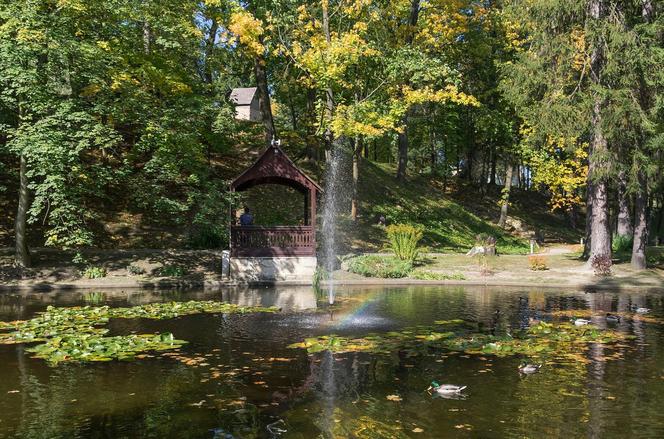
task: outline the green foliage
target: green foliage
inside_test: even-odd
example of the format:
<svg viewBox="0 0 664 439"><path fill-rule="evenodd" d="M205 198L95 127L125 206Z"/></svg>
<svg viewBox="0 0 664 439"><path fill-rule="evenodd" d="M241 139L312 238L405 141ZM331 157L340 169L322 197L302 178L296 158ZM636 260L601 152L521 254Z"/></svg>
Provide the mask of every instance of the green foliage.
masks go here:
<svg viewBox="0 0 664 439"><path fill-rule="evenodd" d="M91 291L93 292L88 292L84 294L83 299L86 303L87 304L94 305L98 305L104 301L106 300L106 295L104 293L96 291Z"/></svg>
<svg viewBox="0 0 664 439"><path fill-rule="evenodd" d="M233 313L278 312L275 307L246 307L222 302L208 301L190 301L188 302L170 302L146 304L129 308L91 307L57 308L50 306L31 320L7 322L0 322L0 344L8 344L44 342L29 349L36 357L46 359L52 366L62 362L88 362L135 359L138 353L178 348L187 342L174 339L173 334L148 334L106 337L107 329L98 327L107 324L111 318L133 319L142 318L160 320L201 313Z"/></svg>
<svg viewBox="0 0 664 439"><path fill-rule="evenodd" d="M425 270L418 269L413 271L409 274L410 278L421 280L464 280L467 278L461 273L455 273L451 274L436 272Z"/></svg>
<svg viewBox="0 0 664 439"><path fill-rule="evenodd" d="M136 334L121 336L106 337L93 334L80 334L51 338L45 343L26 349L26 351L32 353L34 358L45 359L51 366L56 366L61 362L105 362L115 360L133 360L138 357L145 356L144 352L170 350L179 348L184 345L185 341L175 339L171 333L164 333L160 334Z"/></svg>
<svg viewBox="0 0 664 439"><path fill-rule="evenodd" d="M136 275L141 275L145 274L145 270L137 265L131 264L127 266L127 272L131 275L138 276Z"/></svg>
<svg viewBox="0 0 664 439"><path fill-rule="evenodd" d="M157 270L158 275L164 277L182 277L188 274L187 268L180 265L171 264L169 265L165 265Z"/></svg>
<svg viewBox="0 0 664 439"><path fill-rule="evenodd" d="M196 249L214 249L225 248L228 243L228 231L225 225L225 220L222 225L221 218L218 224L205 224L198 227L196 229L189 237L189 247Z"/></svg>
<svg viewBox="0 0 664 439"><path fill-rule="evenodd" d="M617 253L630 252L632 251L633 241L633 236L629 235L615 235L613 239L612 246L612 250Z"/></svg>
<svg viewBox="0 0 664 439"><path fill-rule="evenodd" d="M325 268L320 266L317 266L314 272L313 278L312 281L312 286L314 290L315 291L319 292L321 289L321 282L324 280L328 279L329 275Z"/></svg>
<svg viewBox="0 0 664 439"><path fill-rule="evenodd" d="M396 224L392 225L389 225L386 229L387 236L390 243L389 249L395 253L395 255L398 259L412 263L417 259L419 253L418 246L419 242L423 236L423 232L421 228L407 224Z"/></svg>
<svg viewBox="0 0 664 439"><path fill-rule="evenodd" d="M83 276L89 279L94 279L103 278L107 276L107 272L106 268L98 266L93 266L91 265L87 267L86 268L83 273Z"/></svg>
<svg viewBox="0 0 664 439"><path fill-rule="evenodd" d="M547 258L543 256L535 255L529 255L528 260L530 270L535 271L545 271L549 269L547 262Z"/></svg>
<svg viewBox="0 0 664 439"><path fill-rule="evenodd" d="M459 326L458 323L441 321L429 326L411 327L382 334L369 334L361 338L351 338L334 335L307 338L302 342L291 344L288 348L305 349L311 354L327 350L335 353L354 352L366 352L388 354L398 351L405 351L412 355L427 352L432 348L445 349L480 355L494 355L499 357L514 356L524 356L534 358L542 358L546 357L557 360L580 361L582 353L592 344L617 343L629 337L624 334L610 330L603 330L593 326L581 328L569 323L550 323L542 322L512 336L498 336L481 333L470 333L464 330L458 332L442 331L443 327L451 326Z"/></svg>
<svg viewBox="0 0 664 439"><path fill-rule="evenodd" d="M351 258L348 262L348 271L368 277L387 278L400 278L407 277L414 267L411 262L407 260L402 260L395 257L372 255L364 255Z"/></svg>

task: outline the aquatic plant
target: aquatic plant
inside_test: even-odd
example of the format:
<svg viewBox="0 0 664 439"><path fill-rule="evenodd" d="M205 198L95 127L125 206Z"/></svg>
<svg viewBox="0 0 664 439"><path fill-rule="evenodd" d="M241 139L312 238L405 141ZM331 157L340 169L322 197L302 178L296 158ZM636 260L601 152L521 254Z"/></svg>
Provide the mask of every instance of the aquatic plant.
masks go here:
<svg viewBox="0 0 664 439"><path fill-rule="evenodd" d="M405 351L416 353L432 348L444 349L463 352L469 354L494 355L500 357L516 355L530 357L547 357L563 360L585 361L581 355L590 343L612 343L627 339L630 336L611 330L602 330L593 326L577 327L569 323L551 323L541 322L516 335L495 336L483 333L456 333L448 331L441 332L440 327L444 325L457 325L458 321L439 321L430 326L420 326L379 334L372 333L360 338L349 338L336 335L330 335L308 338L302 342L289 345L288 348L304 348L310 354L327 350L337 353L352 352L389 353L397 351Z"/></svg>
<svg viewBox="0 0 664 439"><path fill-rule="evenodd" d="M160 334L147 334L106 337L98 334L75 334L51 338L47 342L27 349L28 352L33 353L35 358L43 358L52 365L56 365L61 362L103 362L115 360L133 360L144 352L169 350L178 348L187 343L186 341L176 340L170 332Z"/></svg>
<svg viewBox="0 0 664 439"><path fill-rule="evenodd" d="M105 337L108 329L99 327L106 324L111 319L129 319L142 318L158 320L174 318L180 316L204 313L236 313L277 312L279 308L243 306L229 303L212 301L190 301L186 302L173 302L153 303L130 307L89 306L64 308L49 307L31 319L11 322L0 322L0 344L10 344L40 342L44 343L27 350L54 364L64 361L108 361L94 358L123 359L132 358L139 352L177 348L185 342L176 340L171 336L162 335L158 343L156 334L145 334L125 336Z"/></svg>
<svg viewBox="0 0 664 439"><path fill-rule="evenodd" d="M102 303L106 298L105 294L101 292L95 291L91 291L93 292L88 292L84 294L83 299L86 303L96 305Z"/></svg>

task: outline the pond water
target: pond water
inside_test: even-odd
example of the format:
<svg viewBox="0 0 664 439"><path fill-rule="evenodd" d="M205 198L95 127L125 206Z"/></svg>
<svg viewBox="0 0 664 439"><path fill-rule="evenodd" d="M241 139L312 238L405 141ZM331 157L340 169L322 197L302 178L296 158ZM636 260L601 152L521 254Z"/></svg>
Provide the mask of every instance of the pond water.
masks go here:
<svg viewBox="0 0 664 439"><path fill-rule="evenodd" d="M28 319L49 306L74 306L93 301L95 305L126 306L162 301L219 300L246 305L281 306L282 312L274 314L199 314L167 320L122 319L110 321L111 334L169 332L188 342L177 354L124 362L48 365L44 360L31 358L23 345L0 345L0 438L118 438L157 437L202 438L287 438L594 437L664 437L664 329L657 319L664 316L664 296L656 293L572 292L556 290L507 290L503 288L414 287L337 290L338 304L331 308L309 288L251 289L216 292L145 292L90 294L72 292L0 296L0 320ZM651 307L650 319L626 318L612 327L634 337L615 345L591 345L576 364L545 363L538 373L524 376L517 371L522 358L462 354L434 348L413 356L398 351L389 354L317 352L286 347L307 338L329 334L358 337L451 319L462 319L487 332L510 333L537 319L549 320L551 310L594 309L598 326L608 325L602 316L609 311L628 311L632 305ZM432 380L467 386L464 399L446 399L429 395L426 390Z"/></svg>

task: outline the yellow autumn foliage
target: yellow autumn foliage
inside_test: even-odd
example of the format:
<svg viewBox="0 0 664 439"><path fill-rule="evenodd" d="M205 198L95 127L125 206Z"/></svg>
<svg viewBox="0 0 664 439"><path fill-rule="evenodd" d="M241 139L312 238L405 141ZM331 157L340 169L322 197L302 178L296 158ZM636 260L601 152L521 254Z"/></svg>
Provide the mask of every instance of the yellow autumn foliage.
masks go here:
<svg viewBox="0 0 664 439"><path fill-rule="evenodd" d="M543 186L549 189L551 193L550 206L551 210L569 210L574 206L582 204L583 201L578 190L586 184L588 170L587 161L587 144L580 141L576 138L571 138L547 136L543 142L536 142L534 129L525 123L520 132L523 137L524 155L532 171L532 182L537 186Z"/></svg>
<svg viewBox="0 0 664 439"><path fill-rule="evenodd" d="M265 49L261 39L264 33L263 24L250 13L244 10L235 11L231 16L228 28L231 33L236 36L242 46L252 55L260 55L264 53Z"/></svg>

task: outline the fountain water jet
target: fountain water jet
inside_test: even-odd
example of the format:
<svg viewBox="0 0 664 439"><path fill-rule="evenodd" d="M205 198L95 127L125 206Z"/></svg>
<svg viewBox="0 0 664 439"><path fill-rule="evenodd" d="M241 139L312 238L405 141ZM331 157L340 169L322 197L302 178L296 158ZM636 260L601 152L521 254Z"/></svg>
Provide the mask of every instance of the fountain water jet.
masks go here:
<svg viewBox="0 0 664 439"><path fill-rule="evenodd" d="M334 304L335 296L333 277L333 273L335 269L337 248L336 247L336 222L340 207L340 199L343 192L343 186L341 176L341 170L344 157L342 143L338 138L332 145L329 159L326 166L322 229L323 239L323 253L324 267L328 275L328 298L329 304Z"/></svg>

